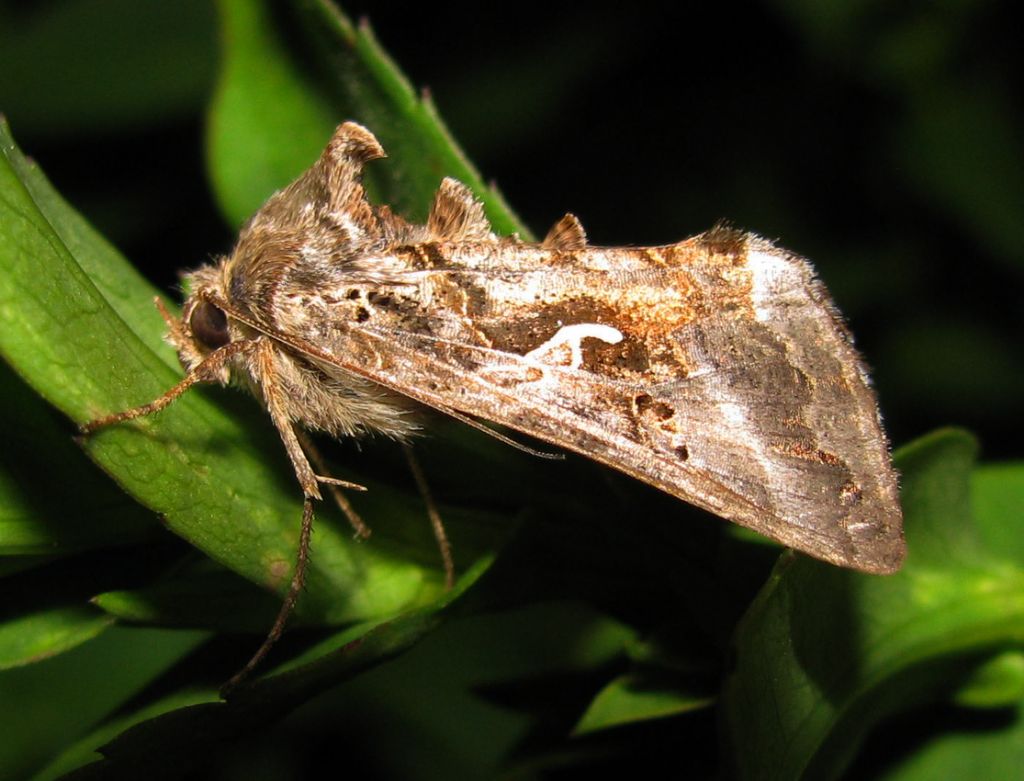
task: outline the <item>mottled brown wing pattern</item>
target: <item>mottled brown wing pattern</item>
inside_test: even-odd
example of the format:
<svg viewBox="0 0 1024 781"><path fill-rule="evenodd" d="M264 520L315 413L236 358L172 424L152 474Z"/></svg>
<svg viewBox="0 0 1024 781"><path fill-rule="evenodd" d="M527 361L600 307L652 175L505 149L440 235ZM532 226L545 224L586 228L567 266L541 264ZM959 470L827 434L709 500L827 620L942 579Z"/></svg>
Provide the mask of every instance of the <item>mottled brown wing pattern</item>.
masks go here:
<svg viewBox="0 0 1024 781"><path fill-rule="evenodd" d="M697 505L834 563L874 572L893 571L903 554L896 486L873 397L857 357L824 292L803 261L756 237L720 230L677 245L643 250L586 249L586 262L534 251L532 265L518 251L519 267L494 252L485 268L466 268L447 247L433 247L431 254L455 263L410 275L416 282L382 285L367 294L377 303L363 321L318 341L330 358L320 362L324 371L353 371L431 406L462 412L511 427L599 460ZM411 315L405 297L433 302L431 312Z"/></svg>

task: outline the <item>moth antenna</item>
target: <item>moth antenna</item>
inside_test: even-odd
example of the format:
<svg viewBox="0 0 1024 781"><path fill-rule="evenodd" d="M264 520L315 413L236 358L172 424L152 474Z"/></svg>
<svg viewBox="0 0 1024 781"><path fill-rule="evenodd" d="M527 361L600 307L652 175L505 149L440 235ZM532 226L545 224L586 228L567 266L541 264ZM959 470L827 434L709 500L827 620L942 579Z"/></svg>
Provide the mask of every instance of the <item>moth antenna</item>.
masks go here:
<svg viewBox="0 0 1024 781"><path fill-rule="evenodd" d="M437 409L447 415L473 428L478 430L507 445L533 456L550 460L564 460L564 454L537 450L515 440L508 436L494 430L474 419L449 408L438 406Z"/></svg>
<svg viewBox="0 0 1024 781"><path fill-rule="evenodd" d="M450 590L454 584L454 566L450 543L447 536L442 519L438 510L421 466L411 446L407 442L403 442L402 447L411 472L426 506L427 512L442 559L445 575L445 587Z"/></svg>
<svg viewBox="0 0 1024 781"><path fill-rule="evenodd" d="M161 298L157 296L155 296L153 302L168 329L170 341L176 346L184 342L184 337L182 331L180 320L172 316Z"/></svg>
<svg viewBox="0 0 1024 781"><path fill-rule="evenodd" d="M542 243L542 247L547 249L571 251L585 249L587 245L587 239L583 226L575 215L567 213L557 222L549 230Z"/></svg>
<svg viewBox="0 0 1024 781"><path fill-rule="evenodd" d="M492 238L492 227L485 215L483 205L466 185L450 177L446 177L442 180L431 207L427 223L428 233L435 238L453 241L484 241Z"/></svg>

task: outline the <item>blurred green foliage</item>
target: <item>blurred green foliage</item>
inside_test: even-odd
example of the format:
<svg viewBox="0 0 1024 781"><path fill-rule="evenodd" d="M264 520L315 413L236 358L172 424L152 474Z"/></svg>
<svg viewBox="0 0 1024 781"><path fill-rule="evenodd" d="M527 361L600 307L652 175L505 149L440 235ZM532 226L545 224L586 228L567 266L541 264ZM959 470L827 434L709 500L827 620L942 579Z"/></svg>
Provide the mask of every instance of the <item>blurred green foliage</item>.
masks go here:
<svg viewBox="0 0 1024 781"><path fill-rule="evenodd" d="M0 141L0 350L13 368L0 372L0 724L0 778L56 778L81 766L77 778L301 778L324 766L376 778L583 776L597 769L754 777L962 778L965 773L1005 778L1024 764L1020 699L1024 690L1024 497L1021 284L1024 271L1024 144L1020 52L1007 3L758 2L740 6L635 4L613 12L552 4L488 16L477 4L347 4L346 17L324 0L131 0L0 1L0 107L11 127ZM252 403L226 392L192 392L160 418L91 439L84 449L135 498L115 487L72 441L73 420L157 395L179 371L149 302L157 290L172 293L177 272L228 249L235 225L316 156L335 123L350 116L371 126L391 156L370 169L374 197L420 218L442 174L473 184L500 230L541 233L568 208L580 216L594 244L674 242L725 217L813 258L869 359L902 472L910 559L899 576L871 579L775 550L647 488L581 461L541 462L442 420L420 450L465 573L454 593L442 592L430 534L399 454L381 443L339 443L329 457L372 489L358 506L376 530L372 543L353 545L343 519L325 509L314 544L314 574L301 618L257 685L224 704L214 690L254 649L256 634L273 616L274 562L290 560L299 499L272 430Z"/></svg>

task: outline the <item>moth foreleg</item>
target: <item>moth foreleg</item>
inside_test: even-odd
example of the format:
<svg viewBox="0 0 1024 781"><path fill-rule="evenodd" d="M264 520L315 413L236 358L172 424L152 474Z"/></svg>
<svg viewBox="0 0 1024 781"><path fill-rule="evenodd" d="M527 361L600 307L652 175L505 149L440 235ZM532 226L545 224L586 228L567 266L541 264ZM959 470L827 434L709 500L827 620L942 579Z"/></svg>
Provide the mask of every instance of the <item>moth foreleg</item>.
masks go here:
<svg viewBox="0 0 1024 781"><path fill-rule="evenodd" d="M238 354L251 350L255 343L250 340L240 340L228 344L214 351L190 371L179 383L151 402L126 410L91 420L80 425L79 429L82 434L89 434L101 428L156 413L164 409L194 385L201 382L217 382L227 362Z"/></svg>
<svg viewBox="0 0 1024 781"><path fill-rule="evenodd" d="M294 609L303 587L308 560L313 521L313 511L312 498L307 496L304 500L303 515L295 570L289 589L271 629L264 641L247 663L227 682L221 688L221 695L226 698L231 691L244 681L261 662L280 638L287 622Z"/></svg>

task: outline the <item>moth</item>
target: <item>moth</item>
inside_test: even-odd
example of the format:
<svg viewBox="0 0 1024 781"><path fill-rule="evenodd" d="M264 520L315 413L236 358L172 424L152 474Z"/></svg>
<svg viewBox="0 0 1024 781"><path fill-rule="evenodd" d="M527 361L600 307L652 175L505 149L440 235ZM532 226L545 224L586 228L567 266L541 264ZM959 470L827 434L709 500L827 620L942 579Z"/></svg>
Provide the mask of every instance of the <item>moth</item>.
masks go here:
<svg viewBox="0 0 1024 781"><path fill-rule="evenodd" d="M539 244L495 235L480 203L466 186L448 177L441 182L425 224L412 223L368 199L361 182L364 165L385 153L369 130L349 121L339 126L318 161L295 182L272 196L244 227L230 256L186 275L187 297L180 320L163 313L187 376L180 384L149 404L87 423L86 431L159 411L196 382L242 383L261 401L279 432L306 498L299 558L283 618L301 590L313 511L322 484L338 483L311 467L301 430L345 438L375 432L405 442L417 432L417 407L517 430L620 470L675 496L826 562L871 573L893 573L905 554L897 482L868 376L837 310L808 262L755 235L721 226L676 244L643 248L590 247L578 219L567 213Z"/></svg>

